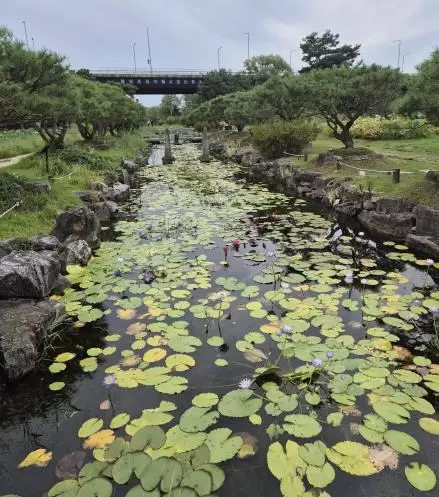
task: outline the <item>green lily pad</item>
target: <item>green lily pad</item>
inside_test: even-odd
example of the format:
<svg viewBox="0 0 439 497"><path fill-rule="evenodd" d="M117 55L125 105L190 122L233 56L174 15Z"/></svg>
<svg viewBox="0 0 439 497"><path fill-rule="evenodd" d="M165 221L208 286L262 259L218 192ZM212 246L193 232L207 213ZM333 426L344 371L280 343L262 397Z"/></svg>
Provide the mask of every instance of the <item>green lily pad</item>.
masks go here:
<svg viewBox="0 0 439 497"><path fill-rule="evenodd" d="M418 490L427 492L432 490L435 488L437 479L435 474L431 468L425 464L415 463L417 462L413 462L405 467L405 474L409 482Z"/></svg>

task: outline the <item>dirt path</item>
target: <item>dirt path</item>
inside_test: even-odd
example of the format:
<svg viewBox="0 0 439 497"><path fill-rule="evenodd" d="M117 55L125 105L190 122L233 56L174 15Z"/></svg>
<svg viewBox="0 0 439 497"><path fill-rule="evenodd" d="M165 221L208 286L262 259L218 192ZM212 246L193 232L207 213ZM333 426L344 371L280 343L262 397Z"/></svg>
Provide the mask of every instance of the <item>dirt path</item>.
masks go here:
<svg viewBox="0 0 439 497"><path fill-rule="evenodd" d="M9 158L1 159L0 160L0 168L2 168L13 165L17 163L22 159L34 154L31 153L29 154L20 155L18 156Z"/></svg>

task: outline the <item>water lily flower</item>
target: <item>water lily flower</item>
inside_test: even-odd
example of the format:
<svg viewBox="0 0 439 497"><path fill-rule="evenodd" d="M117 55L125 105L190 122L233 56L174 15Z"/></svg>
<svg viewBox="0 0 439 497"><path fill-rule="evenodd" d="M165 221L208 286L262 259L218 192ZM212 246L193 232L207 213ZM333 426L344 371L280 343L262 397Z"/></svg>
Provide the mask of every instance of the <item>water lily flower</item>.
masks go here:
<svg viewBox="0 0 439 497"><path fill-rule="evenodd" d="M284 325L282 328L282 333L285 334L290 334L293 330L293 328L292 327L288 325Z"/></svg>
<svg viewBox="0 0 439 497"><path fill-rule="evenodd" d="M144 278L143 277L145 283L149 284L150 282L151 284L154 279L154 275L150 272L146 272L148 273L145 273Z"/></svg>
<svg viewBox="0 0 439 497"><path fill-rule="evenodd" d="M280 286L284 289L289 289L290 287L289 283L283 282L281 282Z"/></svg>
<svg viewBox="0 0 439 497"><path fill-rule="evenodd" d="M283 336L282 335L282 331L280 329L277 333L276 331L276 336L279 337Z"/></svg>
<svg viewBox="0 0 439 497"><path fill-rule="evenodd" d="M312 361L312 365L317 368L318 368L322 367L323 363L323 361L322 360L318 358L314 358Z"/></svg>
<svg viewBox="0 0 439 497"><path fill-rule="evenodd" d="M362 280L361 278L361 283L362 285L366 285L368 281L368 280L363 278Z"/></svg>
<svg viewBox="0 0 439 497"><path fill-rule="evenodd" d="M344 280L346 284L353 284L354 280L354 276L353 273L349 273L345 276Z"/></svg>
<svg viewBox="0 0 439 497"><path fill-rule="evenodd" d="M119 257L117 260L118 263L121 264L125 261L124 260L122 257Z"/></svg>
<svg viewBox="0 0 439 497"><path fill-rule="evenodd" d="M118 269L119 270L115 270L113 273L114 276L119 277L121 276L121 271Z"/></svg>
<svg viewBox="0 0 439 497"><path fill-rule="evenodd" d="M275 251L268 251L267 253L267 257L269 258L273 258L275 255Z"/></svg>
<svg viewBox="0 0 439 497"><path fill-rule="evenodd" d="M234 239L232 243L234 248L237 249L238 249L240 245L240 241L238 239Z"/></svg>
<svg viewBox="0 0 439 497"><path fill-rule="evenodd" d="M439 308L435 307L430 307L429 309L432 314L437 314L439 312Z"/></svg>
<svg viewBox="0 0 439 497"><path fill-rule="evenodd" d="M220 291L218 294L218 297L221 302L223 302L227 296L227 295L224 291Z"/></svg>
<svg viewBox="0 0 439 497"><path fill-rule="evenodd" d="M366 234L364 232L360 232L357 234L361 237L362 237Z"/></svg>
<svg viewBox="0 0 439 497"><path fill-rule="evenodd" d="M117 379L115 375L111 374L104 377L103 384L104 386L108 387L112 385L116 384Z"/></svg>
<svg viewBox="0 0 439 497"><path fill-rule="evenodd" d="M333 357L333 353L329 351L326 353L326 355L328 358L332 358Z"/></svg>
<svg viewBox="0 0 439 497"><path fill-rule="evenodd" d="M427 266L431 267L432 266L436 263L435 262L433 259L427 259L426 262Z"/></svg>
<svg viewBox="0 0 439 497"><path fill-rule="evenodd" d="M252 380L248 378L245 378L239 382L239 388L244 389L249 389L252 384Z"/></svg>
<svg viewBox="0 0 439 497"><path fill-rule="evenodd" d="M224 255L225 254L227 254L229 250L229 246L227 244L223 246Z"/></svg>

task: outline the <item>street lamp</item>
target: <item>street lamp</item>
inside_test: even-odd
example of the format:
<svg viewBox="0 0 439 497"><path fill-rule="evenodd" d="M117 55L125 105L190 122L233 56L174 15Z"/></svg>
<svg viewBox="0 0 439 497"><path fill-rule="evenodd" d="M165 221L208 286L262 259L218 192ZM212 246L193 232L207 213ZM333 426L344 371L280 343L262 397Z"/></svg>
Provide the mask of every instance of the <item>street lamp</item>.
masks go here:
<svg viewBox="0 0 439 497"><path fill-rule="evenodd" d="M134 71L137 72L137 68L136 53L136 43L134 43L133 46L133 51L134 67Z"/></svg>
<svg viewBox="0 0 439 497"><path fill-rule="evenodd" d="M149 27L147 27L146 30L147 34L148 48L148 53L149 59L148 57L148 62L150 69L151 75L152 73L152 65L151 50L149 32Z"/></svg>
<svg viewBox="0 0 439 497"><path fill-rule="evenodd" d="M292 53L296 52L298 50L294 49L292 50L290 50L289 55L290 65L291 70L292 68Z"/></svg>
<svg viewBox="0 0 439 497"><path fill-rule="evenodd" d="M218 65L218 70L222 69L221 68L220 53L220 52L223 48L222 46L218 47L217 51Z"/></svg>
<svg viewBox="0 0 439 497"><path fill-rule="evenodd" d="M399 40L394 40L393 43L398 43L398 69L400 69L401 55L401 46L402 40L401 40L397 39Z"/></svg>
<svg viewBox="0 0 439 497"><path fill-rule="evenodd" d="M24 24L24 29L26 41L27 48L29 51L29 43L27 31L26 21L22 21L23 26Z"/></svg>
<svg viewBox="0 0 439 497"><path fill-rule="evenodd" d="M250 56L250 32L247 32L243 34L247 35L247 57L249 60Z"/></svg>
<svg viewBox="0 0 439 497"><path fill-rule="evenodd" d="M404 70L404 65L406 56L410 55L410 53L405 53L405 55L404 53L402 57L401 72L405 71Z"/></svg>

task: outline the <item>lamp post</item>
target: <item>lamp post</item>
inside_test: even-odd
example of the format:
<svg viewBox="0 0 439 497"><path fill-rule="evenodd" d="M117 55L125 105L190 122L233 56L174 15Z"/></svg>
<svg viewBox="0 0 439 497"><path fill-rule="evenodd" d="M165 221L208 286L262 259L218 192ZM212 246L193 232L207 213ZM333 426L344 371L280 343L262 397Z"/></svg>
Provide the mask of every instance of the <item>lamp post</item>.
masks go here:
<svg viewBox="0 0 439 497"><path fill-rule="evenodd" d="M27 31L26 21L22 21L22 23L24 27L25 36L26 40L27 49L29 50L29 43Z"/></svg>
<svg viewBox="0 0 439 497"><path fill-rule="evenodd" d="M410 53L405 53L404 55L403 53L401 67L401 72L405 71L404 70L404 65L406 56L410 55Z"/></svg>
<svg viewBox="0 0 439 497"><path fill-rule="evenodd" d="M149 57L148 62L150 69L151 74L152 72L152 62L151 53L150 40L149 33L149 29L148 27L146 28L147 34L148 47L148 51Z"/></svg>
<svg viewBox="0 0 439 497"><path fill-rule="evenodd" d="M221 68L221 66L220 53L223 48L221 45L219 48L218 46L217 52L218 66L218 70L222 69Z"/></svg>
<svg viewBox="0 0 439 497"><path fill-rule="evenodd" d="M294 50L290 50L289 55L290 67L292 70L292 53L296 52L296 49L292 49Z"/></svg>
<svg viewBox="0 0 439 497"><path fill-rule="evenodd" d="M243 34L247 35L247 57L249 60L250 56L250 32L247 32Z"/></svg>
<svg viewBox="0 0 439 497"><path fill-rule="evenodd" d="M402 40L398 40L400 39L392 41L395 43L398 43L398 69L400 69L401 55L401 46Z"/></svg>
<svg viewBox="0 0 439 497"><path fill-rule="evenodd" d="M136 43L134 43L133 46L133 53L134 67L134 71L137 72L137 68L136 53Z"/></svg>

